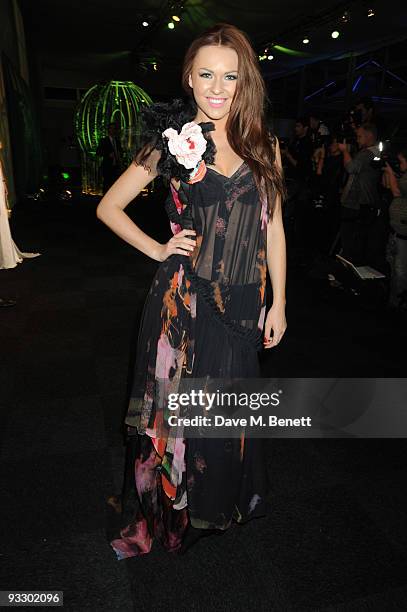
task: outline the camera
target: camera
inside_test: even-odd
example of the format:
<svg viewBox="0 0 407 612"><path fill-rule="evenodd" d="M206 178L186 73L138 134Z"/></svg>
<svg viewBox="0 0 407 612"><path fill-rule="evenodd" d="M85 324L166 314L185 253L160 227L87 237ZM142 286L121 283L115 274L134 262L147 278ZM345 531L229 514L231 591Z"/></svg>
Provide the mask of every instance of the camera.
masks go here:
<svg viewBox="0 0 407 612"><path fill-rule="evenodd" d="M378 147L379 145L379 153L375 156L371 162L372 167L383 170L387 163L392 169L396 176L400 176L400 164L397 156L392 153L390 140L384 142L380 141Z"/></svg>

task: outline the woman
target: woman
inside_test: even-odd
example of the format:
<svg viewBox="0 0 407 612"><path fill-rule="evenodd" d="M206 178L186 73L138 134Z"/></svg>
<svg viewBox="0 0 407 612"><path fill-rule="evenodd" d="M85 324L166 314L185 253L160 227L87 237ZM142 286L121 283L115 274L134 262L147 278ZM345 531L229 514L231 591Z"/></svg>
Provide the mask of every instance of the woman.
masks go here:
<svg viewBox="0 0 407 612"><path fill-rule="evenodd" d="M33 258L39 256L39 253L29 253L21 252L13 241L11 234L9 222L9 209L7 205L8 190L5 175L3 171L2 162L0 158L0 269L8 269L16 267L18 263L22 262L24 258ZM0 297L0 306L14 305L14 300L2 300ZM0 151L3 149L2 143L0 140Z"/></svg>
<svg viewBox="0 0 407 612"><path fill-rule="evenodd" d="M234 520L241 523L266 513L266 471L262 440L242 437L233 439L193 438L184 439L177 428L162 426L168 393L178 391L181 379L196 378L259 377L258 351L262 348L261 333L265 329L264 348L276 347L285 332L285 241L281 213L281 196L284 191L278 142L268 134L264 120L265 85L258 69L257 57L245 35L233 26L220 23L198 37L187 50L183 67L183 86L190 96L190 103L157 104L145 110L145 136L148 143L138 152L132 165L123 173L100 202L96 215L123 239L160 263L145 304L139 335L134 381L126 422L128 435L127 466L122 508L127 525L112 545L119 559L149 552L155 536L168 551L185 552L200 535L223 532ZM124 213L124 208L159 174L170 180L171 193L166 205L174 236L164 245L142 232ZM267 264L273 287L273 304L266 317L265 291Z"/></svg>
<svg viewBox="0 0 407 612"><path fill-rule="evenodd" d="M407 305L407 149L402 149L398 154L401 176L397 178L391 166L387 162L384 169L384 185L391 190L393 197L389 210L390 224L390 234L387 249L387 257L391 267L391 272L389 306L392 308L397 308L403 305L405 309Z"/></svg>

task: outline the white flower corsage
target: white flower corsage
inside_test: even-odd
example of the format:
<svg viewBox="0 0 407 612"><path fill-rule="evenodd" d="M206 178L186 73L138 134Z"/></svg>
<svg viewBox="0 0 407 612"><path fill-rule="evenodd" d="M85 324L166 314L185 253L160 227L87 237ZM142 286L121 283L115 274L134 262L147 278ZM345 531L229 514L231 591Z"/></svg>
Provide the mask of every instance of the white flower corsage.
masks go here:
<svg viewBox="0 0 407 612"><path fill-rule="evenodd" d="M171 154L175 156L178 162L186 168L192 170L189 182L195 182L202 179L206 171L205 161L202 158L207 146L207 142L203 134L201 126L194 122L188 122L183 125L180 134L174 128L168 128L161 134L168 139L168 147Z"/></svg>

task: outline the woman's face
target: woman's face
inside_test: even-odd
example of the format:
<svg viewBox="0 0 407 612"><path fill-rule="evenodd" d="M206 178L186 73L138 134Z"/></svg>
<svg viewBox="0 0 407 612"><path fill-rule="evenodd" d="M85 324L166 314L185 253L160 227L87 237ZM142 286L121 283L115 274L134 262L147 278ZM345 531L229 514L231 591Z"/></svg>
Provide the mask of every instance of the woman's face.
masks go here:
<svg viewBox="0 0 407 612"><path fill-rule="evenodd" d="M202 46L196 55L189 78L189 85L193 90L193 94L203 120L220 120L226 117L229 113L236 89L238 74L238 56L235 50L222 46L210 46Z"/></svg>
<svg viewBox="0 0 407 612"><path fill-rule="evenodd" d="M404 173L405 172L407 171L407 161L405 157L401 154L400 155L399 153L398 158L400 165L400 171Z"/></svg>

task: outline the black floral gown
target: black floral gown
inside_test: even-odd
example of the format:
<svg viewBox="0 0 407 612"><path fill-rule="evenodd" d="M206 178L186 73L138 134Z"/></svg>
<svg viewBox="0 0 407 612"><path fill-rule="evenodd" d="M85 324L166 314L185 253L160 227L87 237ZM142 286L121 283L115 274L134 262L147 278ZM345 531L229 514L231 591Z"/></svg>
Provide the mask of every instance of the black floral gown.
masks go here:
<svg viewBox="0 0 407 612"><path fill-rule="evenodd" d="M191 255L172 255L159 265L145 303L139 333L134 381L126 421L128 437L127 468L123 498L124 526L111 544L119 559L149 553L154 537L169 551L179 551L188 524L195 528L225 530L235 521L240 523L266 514L267 482L263 439L244 437L230 439L184 438L171 427L165 436L159 422L168 393L176 392L183 377L260 378L258 352L262 347L262 333L265 319L266 257L266 229L269 216L266 199L260 196L248 163L244 162L230 178L208 167L203 180L192 183L181 181L178 192L172 184L165 205L173 233L192 226L196 231L196 247Z"/></svg>

